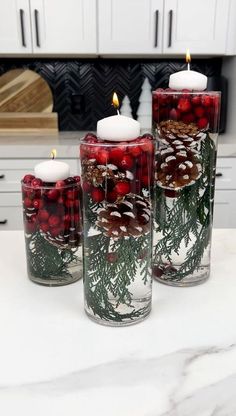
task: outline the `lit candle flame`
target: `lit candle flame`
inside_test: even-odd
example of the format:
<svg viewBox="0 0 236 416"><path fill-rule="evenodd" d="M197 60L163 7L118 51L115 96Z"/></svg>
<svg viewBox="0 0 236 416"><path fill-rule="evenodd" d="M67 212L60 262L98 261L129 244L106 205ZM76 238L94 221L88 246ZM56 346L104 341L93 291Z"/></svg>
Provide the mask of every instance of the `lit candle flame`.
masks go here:
<svg viewBox="0 0 236 416"><path fill-rule="evenodd" d="M56 149L52 149L51 153L50 154L51 158L54 159L56 158L57 153Z"/></svg>
<svg viewBox="0 0 236 416"><path fill-rule="evenodd" d="M115 91L113 94L112 103L115 109L117 109L118 115L119 113L119 100L117 95Z"/></svg>
<svg viewBox="0 0 236 416"><path fill-rule="evenodd" d="M189 49L187 49L186 54L186 61L188 69L189 71L190 69L190 67L191 57Z"/></svg>

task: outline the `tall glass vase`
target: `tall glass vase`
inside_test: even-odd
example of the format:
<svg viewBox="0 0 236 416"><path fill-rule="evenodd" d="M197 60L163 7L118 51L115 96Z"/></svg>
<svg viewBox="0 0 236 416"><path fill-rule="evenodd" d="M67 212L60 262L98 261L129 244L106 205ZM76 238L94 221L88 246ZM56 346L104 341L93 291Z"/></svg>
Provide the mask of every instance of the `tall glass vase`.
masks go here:
<svg viewBox="0 0 236 416"><path fill-rule="evenodd" d="M155 158L155 190L153 260L153 277L163 283L176 286L189 286L198 284L205 281L209 277L210 271L210 257L214 199L214 191L220 100L220 92L177 92L169 90L158 90L153 93L153 129L157 142L157 150Z"/></svg>
<svg viewBox="0 0 236 416"><path fill-rule="evenodd" d="M116 326L129 325L144 319L150 312L151 306L151 192L154 163L154 149L152 136L147 135L130 142L105 142L92 135L88 135L81 141L80 152L82 171L83 205L84 257L84 280L85 310L90 318L101 324Z"/></svg>

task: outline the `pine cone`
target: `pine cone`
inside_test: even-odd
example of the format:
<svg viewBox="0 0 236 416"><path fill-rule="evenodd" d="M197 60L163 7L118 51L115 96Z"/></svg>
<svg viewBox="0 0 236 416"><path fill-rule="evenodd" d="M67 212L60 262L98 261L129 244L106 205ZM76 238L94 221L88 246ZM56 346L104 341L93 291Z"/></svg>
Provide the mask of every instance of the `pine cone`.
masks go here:
<svg viewBox="0 0 236 416"><path fill-rule="evenodd" d="M186 124L181 121L170 120L166 120L161 122L158 126L158 130L159 136L163 143L166 144L176 145L181 144L187 147L194 147L196 144L198 142L206 137L206 133L201 130L199 130L198 126L194 123Z"/></svg>
<svg viewBox="0 0 236 416"><path fill-rule="evenodd" d="M163 148L157 152L156 175L156 180L158 185L164 188L168 189L177 190L192 184L200 177L201 173L201 165L199 160L199 156L198 152L194 149L185 148L182 144L182 146L170 147Z"/></svg>
<svg viewBox="0 0 236 416"><path fill-rule="evenodd" d="M118 167L113 164L101 165L97 165L95 159L83 160L83 168L84 172L83 176L83 180L89 183L95 187L102 186L103 182L109 180L113 181L113 186L120 180L126 179L131 180L133 179L133 175L130 171L122 172L118 171Z"/></svg>
<svg viewBox="0 0 236 416"><path fill-rule="evenodd" d="M50 233L50 231L46 232L46 233L41 230L40 229L40 234L50 243L58 248L63 249L77 248L81 243L82 241L82 231L74 228L71 228L67 233L65 230L64 234L61 234L54 236Z"/></svg>
<svg viewBox="0 0 236 416"><path fill-rule="evenodd" d="M127 237L131 236L136 237L146 234L150 231L150 205L149 201L142 197L135 195L130 195L125 197L122 201L118 203L108 204L104 205L104 207L99 210L98 218L96 225L104 230L106 236L116 239L123 237Z"/></svg>

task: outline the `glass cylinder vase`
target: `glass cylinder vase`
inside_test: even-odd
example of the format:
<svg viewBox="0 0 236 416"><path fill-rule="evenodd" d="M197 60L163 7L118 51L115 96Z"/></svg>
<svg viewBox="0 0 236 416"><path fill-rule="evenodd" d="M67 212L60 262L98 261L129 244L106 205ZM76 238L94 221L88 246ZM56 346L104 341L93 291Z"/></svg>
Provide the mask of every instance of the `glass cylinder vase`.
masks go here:
<svg viewBox="0 0 236 416"><path fill-rule="evenodd" d="M198 284L205 281L209 277L210 269L210 257L214 199L214 190L220 103L220 92L198 92L157 90L153 94L153 129L157 142L157 149L155 159L155 189L153 263L153 277L163 283L176 286L189 286Z"/></svg>
<svg viewBox="0 0 236 416"><path fill-rule="evenodd" d="M81 185L73 178L69 178L65 181L60 181L61 185L57 187L52 184L40 186L37 185L37 178L34 185L22 182L23 214L28 275L30 279L36 283L48 286L58 286L73 283L82 277L82 253L81 240L82 236L81 217Z"/></svg>
<svg viewBox="0 0 236 416"><path fill-rule="evenodd" d="M84 282L85 310L89 317L99 323L114 326L129 325L141 321L150 313L151 306L151 190L153 181L154 151L152 136L148 135L141 137L129 142L105 142L92 135L87 135L82 141L80 147L80 154L82 171L81 175L83 190L84 268Z"/></svg>

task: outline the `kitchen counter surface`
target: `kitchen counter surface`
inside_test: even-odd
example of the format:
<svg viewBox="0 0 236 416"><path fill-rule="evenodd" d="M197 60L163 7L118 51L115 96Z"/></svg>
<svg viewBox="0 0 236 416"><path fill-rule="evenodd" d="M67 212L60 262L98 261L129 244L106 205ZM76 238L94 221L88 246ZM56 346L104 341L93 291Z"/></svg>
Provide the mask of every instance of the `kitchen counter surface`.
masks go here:
<svg viewBox="0 0 236 416"><path fill-rule="evenodd" d="M214 230L213 237L211 278L204 285L188 288L173 288L153 282L153 309L149 318L139 324L124 328L114 328L99 326L88 319L83 310L82 281L63 287L49 288L36 285L28 280L26 273L23 233L15 231L0 232L0 326L1 330L0 353L0 414L6 416L49 416L95 416L232 416L236 414L236 332L235 327L236 271L236 229L230 230Z"/></svg>
<svg viewBox="0 0 236 416"><path fill-rule="evenodd" d="M60 132L55 135L32 135L28 134L14 136L12 135L0 135L0 158L47 158L50 154L52 147L56 147L58 151L58 158L75 158L78 154L78 145L79 139L85 135L88 131L77 131L75 132ZM236 157L236 138L234 138L225 134L219 136L218 153L218 157Z"/></svg>

